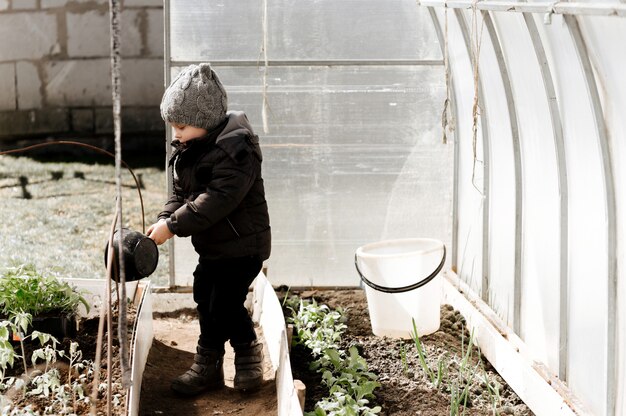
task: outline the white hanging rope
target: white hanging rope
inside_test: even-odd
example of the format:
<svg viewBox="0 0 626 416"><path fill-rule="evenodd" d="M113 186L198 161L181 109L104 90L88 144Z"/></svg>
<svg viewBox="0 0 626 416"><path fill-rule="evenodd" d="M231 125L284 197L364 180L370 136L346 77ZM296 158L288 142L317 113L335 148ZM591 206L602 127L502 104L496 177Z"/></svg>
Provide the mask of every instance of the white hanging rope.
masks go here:
<svg viewBox="0 0 626 416"><path fill-rule="evenodd" d="M451 107L451 81L449 63L448 36L448 9L445 5L444 12L444 70L446 94L441 118L442 130L442 142L446 145L448 135L454 131L455 125L454 116Z"/></svg>
<svg viewBox="0 0 626 416"><path fill-rule="evenodd" d="M478 26L477 10L476 6L478 0L473 0L472 7L471 32L470 36L471 58L473 73L474 89L474 93L472 109L472 142L473 156L472 183L475 189L482 195L484 191L475 183L476 163L484 164L484 161L478 159L477 150L477 137L479 118L481 111L479 98L479 61L483 30L484 26L484 22L481 18L481 26L479 31Z"/></svg>

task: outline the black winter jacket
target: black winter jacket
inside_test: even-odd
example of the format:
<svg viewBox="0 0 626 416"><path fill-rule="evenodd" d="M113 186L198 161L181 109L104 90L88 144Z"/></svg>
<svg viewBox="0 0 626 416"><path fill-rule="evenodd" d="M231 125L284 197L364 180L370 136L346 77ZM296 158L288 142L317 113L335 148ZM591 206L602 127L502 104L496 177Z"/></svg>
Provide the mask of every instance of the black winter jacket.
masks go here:
<svg viewBox="0 0 626 416"><path fill-rule="evenodd" d="M193 246L201 258L210 259L230 258L257 255L263 260L270 256L271 236L268 211L261 172L262 155L258 140L243 112L228 112L226 121L207 135L182 144L176 141L172 143L176 148L169 162L175 171L173 194L158 217L166 220L170 231L180 237L191 236Z"/></svg>

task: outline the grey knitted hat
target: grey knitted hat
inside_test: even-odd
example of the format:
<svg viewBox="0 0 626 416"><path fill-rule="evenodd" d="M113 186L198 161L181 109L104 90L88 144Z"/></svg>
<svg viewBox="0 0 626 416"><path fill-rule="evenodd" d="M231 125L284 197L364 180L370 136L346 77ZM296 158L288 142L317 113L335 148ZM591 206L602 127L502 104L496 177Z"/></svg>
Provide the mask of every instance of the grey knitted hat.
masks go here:
<svg viewBox="0 0 626 416"><path fill-rule="evenodd" d="M162 118L169 123L177 123L212 130L225 120L227 108L227 94L218 77L207 62L197 65L190 65L184 69L165 91L160 107Z"/></svg>

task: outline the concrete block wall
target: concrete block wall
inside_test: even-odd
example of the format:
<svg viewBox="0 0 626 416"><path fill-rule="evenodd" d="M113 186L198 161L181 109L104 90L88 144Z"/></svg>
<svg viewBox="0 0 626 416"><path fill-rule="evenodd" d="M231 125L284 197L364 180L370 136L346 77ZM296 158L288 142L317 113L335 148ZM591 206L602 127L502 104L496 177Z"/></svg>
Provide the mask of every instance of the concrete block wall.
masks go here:
<svg viewBox="0 0 626 416"><path fill-rule="evenodd" d="M113 129L110 67L109 10L108 0L0 0L0 145L14 139L61 134L93 136L111 134ZM165 130L158 108L163 90L163 21L162 0L122 0L121 8L122 48L122 133L161 133Z"/></svg>

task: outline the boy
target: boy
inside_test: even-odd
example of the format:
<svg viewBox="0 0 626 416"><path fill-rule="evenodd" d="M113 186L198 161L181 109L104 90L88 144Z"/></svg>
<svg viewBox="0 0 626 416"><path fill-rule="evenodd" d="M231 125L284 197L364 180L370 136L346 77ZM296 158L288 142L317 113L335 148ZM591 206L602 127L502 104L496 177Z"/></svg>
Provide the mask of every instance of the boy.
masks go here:
<svg viewBox="0 0 626 416"><path fill-rule="evenodd" d="M229 340L235 352L235 370L234 388L238 390L252 390L258 388L263 380L262 359L262 344L257 341L252 321L244 305L249 286L261 269L263 261L269 257L271 241L269 218L261 170L262 156L257 137L243 112L227 111L227 95L220 81L210 65L205 63L186 67L166 90L161 103L161 116L175 129L174 152L169 162L173 175L173 194L158 217L158 222L148 228L147 235L160 245L175 235L182 237L190 236L194 248L199 255L199 263L194 273L193 294L199 316L200 332L194 363L188 371L174 380L171 386L174 391L186 395L194 395L224 385L223 365L224 343Z"/></svg>

